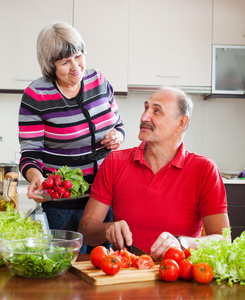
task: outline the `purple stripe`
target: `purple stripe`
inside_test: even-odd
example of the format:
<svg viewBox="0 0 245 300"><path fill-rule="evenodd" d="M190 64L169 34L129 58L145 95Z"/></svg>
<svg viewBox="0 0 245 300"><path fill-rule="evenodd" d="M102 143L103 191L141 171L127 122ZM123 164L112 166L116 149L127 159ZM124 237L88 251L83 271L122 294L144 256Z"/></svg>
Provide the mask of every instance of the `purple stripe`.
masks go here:
<svg viewBox="0 0 245 300"><path fill-rule="evenodd" d="M50 91L55 90L55 87L48 87L50 88L42 87L38 88L37 86L36 90L44 91L48 90L46 91ZM58 92L58 91L57 90L57 92Z"/></svg>
<svg viewBox="0 0 245 300"><path fill-rule="evenodd" d="M58 118L69 116L70 117L77 115L80 115L81 114L81 110L79 107L79 109L68 111L61 111L49 113L43 115L44 119L46 116L46 119L55 118L57 117Z"/></svg>
<svg viewBox="0 0 245 300"><path fill-rule="evenodd" d="M92 102L85 105L84 107L89 110L90 109L94 108L98 106L107 102L108 102L108 98L106 97L104 97L102 98Z"/></svg>
<svg viewBox="0 0 245 300"><path fill-rule="evenodd" d="M89 79L93 77L97 74L99 73L95 72L91 74L85 77L84 76L84 80L85 80Z"/></svg>

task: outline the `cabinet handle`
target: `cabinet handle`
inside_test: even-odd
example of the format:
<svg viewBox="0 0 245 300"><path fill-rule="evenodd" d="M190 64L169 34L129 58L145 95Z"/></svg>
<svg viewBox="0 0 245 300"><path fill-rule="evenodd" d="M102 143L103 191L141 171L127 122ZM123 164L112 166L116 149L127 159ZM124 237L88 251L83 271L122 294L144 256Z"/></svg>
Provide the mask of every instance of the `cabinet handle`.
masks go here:
<svg viewBox="0 0 245 300"><path fill-rule="evenodd" d="M36 79L26 79L22 78L24 79L19 78L15 79L18 81L34 81Z"/></svg>
<svg viewBox="0 0 245 300"><path fill-rule="evenodd" d="M177 75L155 75L158 77L171 77L178 78L181 76Z"/></svg>

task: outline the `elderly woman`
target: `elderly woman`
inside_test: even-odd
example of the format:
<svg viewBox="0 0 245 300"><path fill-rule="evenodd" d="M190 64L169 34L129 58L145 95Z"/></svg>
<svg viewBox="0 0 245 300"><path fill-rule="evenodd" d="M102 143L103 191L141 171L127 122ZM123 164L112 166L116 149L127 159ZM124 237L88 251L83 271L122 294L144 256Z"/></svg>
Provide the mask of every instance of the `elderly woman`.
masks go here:
<svg viewBox="0 0 245 300"><path fill-rule="evenodd" d="M95 69L86 69L85 51L85 44L79 33L71 26L65 23L55 23L42 29L38 36L37 43L37 55L43 77L32 82L25 90L22 99L19 112L19 139L21 147L21 159L19 164L21 173L30 183L28 190L28 198L33 199L38 203L42 202L43 209L47 216L50 228L57 229L78 230L79 222L88 199L84 198L56 202L45 199L35 194L47 174L56 171L61 167L66 165L74 169L80 167L83 171L84 178L91 186L96 173L102 162L109 152L118 148L124 139L125 133L124 127L118 112L118 107L113 94L113 89L101 72ZM106 219L111 222L112 212Z"/></svg>

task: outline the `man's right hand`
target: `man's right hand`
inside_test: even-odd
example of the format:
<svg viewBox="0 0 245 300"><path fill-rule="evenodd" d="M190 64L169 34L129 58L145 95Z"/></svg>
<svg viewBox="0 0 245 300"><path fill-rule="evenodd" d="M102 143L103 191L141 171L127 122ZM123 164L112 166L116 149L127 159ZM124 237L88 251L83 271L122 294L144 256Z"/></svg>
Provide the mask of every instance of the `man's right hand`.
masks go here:
<svg viewBox="0 0 245 300"><path fill-rule="evenodd" d="M132 244L132 234L126 221L123 220L121 221L109 223L106 229L105 234L105 238L117 249L123 249L127 246L131 246ZM126 242L126 246L125 244Z"/></svg>

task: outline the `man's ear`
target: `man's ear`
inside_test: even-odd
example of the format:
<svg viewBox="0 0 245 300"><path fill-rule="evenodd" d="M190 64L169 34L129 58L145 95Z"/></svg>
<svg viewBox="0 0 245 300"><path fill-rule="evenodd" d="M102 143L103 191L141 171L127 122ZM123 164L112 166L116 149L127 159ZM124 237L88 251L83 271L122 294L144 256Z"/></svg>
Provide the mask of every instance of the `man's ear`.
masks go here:
<svg viewBox="0 0 245 300"><path fill-rule="evenodd" d="M183 116L179 116L179 121L178 130L179 132L183 132L187 125L189 118L189 117L185 115Z"/></svg>

